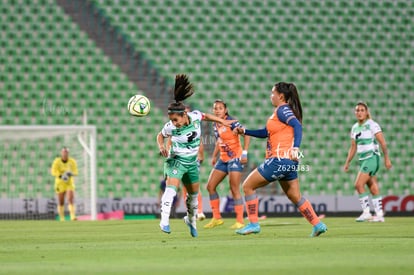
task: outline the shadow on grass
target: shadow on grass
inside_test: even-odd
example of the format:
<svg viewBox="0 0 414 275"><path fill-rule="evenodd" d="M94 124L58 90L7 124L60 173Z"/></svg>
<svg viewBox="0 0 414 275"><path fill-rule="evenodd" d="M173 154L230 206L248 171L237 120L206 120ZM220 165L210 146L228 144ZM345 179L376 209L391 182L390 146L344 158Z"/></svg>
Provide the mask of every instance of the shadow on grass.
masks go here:
<svg viewBox="0 0 414 275"><path fill-rule="evenodd" d="M260 225L262 227L278 227L289 226L293 226L304 225L300 223L292 223L288 222L276 223L271 222L267 223L265 222L261 222Z"/></svg>

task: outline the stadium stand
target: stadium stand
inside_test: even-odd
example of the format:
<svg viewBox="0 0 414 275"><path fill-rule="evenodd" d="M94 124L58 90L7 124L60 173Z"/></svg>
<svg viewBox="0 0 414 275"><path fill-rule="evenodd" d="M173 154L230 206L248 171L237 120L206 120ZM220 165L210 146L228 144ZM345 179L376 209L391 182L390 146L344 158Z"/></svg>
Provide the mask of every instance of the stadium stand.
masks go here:
<svg viewBox="0 0 414 275"><path fill-rule="evenodd" d="M353 173L342 173L342 167L350 143L348 133L354 121L353 108L358 100L366 101L372 109L372 116L382 125L395 167L390 171L380 170L380 184L387 194L413 194L414 176L408 168L414 159L414 149L412 145L414 98L413 50L414 32L414 1L291 1L285 0L257 1L197 1L173 0L151 1L94 0L88 1L101 16L109 21L110 26L133 45L134 50L146 58L162 76L171 81L175 73L188 73L198 92L188 101L193 107L208 112L214 99L221 98L228 102L230 112L249 128L262 127L271 111L269 92L274 83L280 81L294 82L299 89L304 110L303 165L309 165L310 171L299 173L306 194L354 194L353 183L357 168L354 160ZM98 125L98 153L99 197L156 196L163 161L158 157L154 137L165 121L162 106L156 107L143 123L127 115L125 105L129 97L139 89L62 10L54 1L1 1L1 65L4 72L1 76L1 124L75 124L84 109L88 110L89 123ZM263 159L265 142L257 139L251 142L249 170ZM59 104L68 111L64 115L40 110L44 101L53 106ZM201 183L206 183L210 167L206 162L201 171ZM223 184L220 191L226 193L229 189ZM20 107L23 102L28 102L24 112ZM152 90L143 90L150 98Z"/></svg>
<svg viewBox="0 0 414 275"><path fill-rule="evenodd" d="M1 104L1 124L9 125L52 124L82 124L82 111L87 110L89 122L98 126L98 197L115 196L123 197L128 190L131 197L156 194L158 190L152 183L158 183L161 174L160 169L133 169L144 164L150 167L161 167L162 160L154 156L156 146L153 142L157 129L152 128L152 124L160 125L163 118L161 112L154 107L151 116L139 121L130 117L126 109L126 104L130 96L136 93L142 93L102 52L53 1L20 1L13 2L3 1L1 8L3 17L2 24L2 69ZM42 177L36 180L36 190L46 197L54 196L50 189L54 179L47 174L56 152L51 151L52 146L45 145L38 150L45 150L44 158L41 162L29 166L35 168L35 172L42 171ZM26 182L9 183L10 189L16 190L15 196L19 196L28 187ZM141 178L145 170L146 180L145 184L134 179ZM139 182L136 189L130 187ZM24 165L24 156L20 160Z"/></svg>

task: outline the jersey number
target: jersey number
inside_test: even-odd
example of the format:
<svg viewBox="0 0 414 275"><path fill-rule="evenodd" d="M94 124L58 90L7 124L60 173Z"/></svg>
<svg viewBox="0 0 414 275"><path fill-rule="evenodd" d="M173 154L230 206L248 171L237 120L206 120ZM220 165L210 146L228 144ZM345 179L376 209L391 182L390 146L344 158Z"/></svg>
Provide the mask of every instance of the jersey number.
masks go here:
<svg viewBox="0 0 414 275"><path fill-rule="evenodd" d="M196 131L192 131L194 132L189 133L185 136L187 136L187 142L189 142L189 143L193 141L196 137L197 136L197 132Z"/></svg>

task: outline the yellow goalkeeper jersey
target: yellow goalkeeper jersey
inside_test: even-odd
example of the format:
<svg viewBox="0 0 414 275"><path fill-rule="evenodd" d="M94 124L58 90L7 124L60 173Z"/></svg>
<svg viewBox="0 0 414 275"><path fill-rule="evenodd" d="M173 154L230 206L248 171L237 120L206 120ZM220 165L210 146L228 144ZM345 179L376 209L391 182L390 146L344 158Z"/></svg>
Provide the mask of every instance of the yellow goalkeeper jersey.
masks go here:
<svg viewBox="0 0 414 275"><path fill-rule="evenodd" d="M73 177L69 177L69 181L63 181L60 177L66 172L71 172L73 176L79 175L78 174L78 170L76 161L72 158L70 156L66 162L62 161L61 157L57 157L53 162L51 170L51 174L55 177L55 183L60 183L73 184Z"/></svg>

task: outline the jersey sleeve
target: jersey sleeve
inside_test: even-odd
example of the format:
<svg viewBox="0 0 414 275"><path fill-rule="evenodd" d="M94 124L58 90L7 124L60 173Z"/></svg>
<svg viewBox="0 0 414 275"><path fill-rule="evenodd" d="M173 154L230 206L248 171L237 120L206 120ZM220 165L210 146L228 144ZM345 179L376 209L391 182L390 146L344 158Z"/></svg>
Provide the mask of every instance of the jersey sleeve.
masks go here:
<svg viewBox="0 0 414 275"><path fill-rule="evenodd" d="M204 120L205 118L205 114L202 112L198 110L194 110L191 112L195 120Z"/></svg>
<svg viewBox="0 0 414 275"><path fill-rule="evenodd" d="M172 125L173 125L171 121L167 122L164 126L161 131L161 135L162 134L164 138L166 138L172 135Z"/></svg>
<svg viewBox="0 0 414 275"><path fill-rule="evenodd" d="M382 131L381 127L380 126L377 122L373 121L372 122L370 128L373 135L375 136L376 133L377 135L377 133Z"/></svg>
<svg viewBox="0 0 414 275"><path fill-rule="evenodd" d="M265 127L261 129L253 130L245 129L245 135L251 136L259 138L267 138L268 136L268 132L266 127Z"/></svg>
<svg viewBox="0 0 414 275"><path fill-rule="evenodd" d="M289 106L287 105L283 105L285 106L282 106L277 109L277 113L278 119L282 122L286 124L292 119L296 118L293 112Z"/></svg>
<svg viewBox="0 0 414 275"><path fill-rule="evenodd" d="M350 138L353 140L357 139L355 137L354 129L356 126L356 124L354 124L351 129L349 133Z"/></svg>
<svg viewBox="0 0 414 275"><path fill-rule="evenodd" d="M294 142L293 147L295 147L299 148L301 143L302 137L302 126L300 122L296 117L291 109L288 105L285 105L278 108L277 113L278 119L282 122L287 124L293 128L294 130Z"/></svg>

